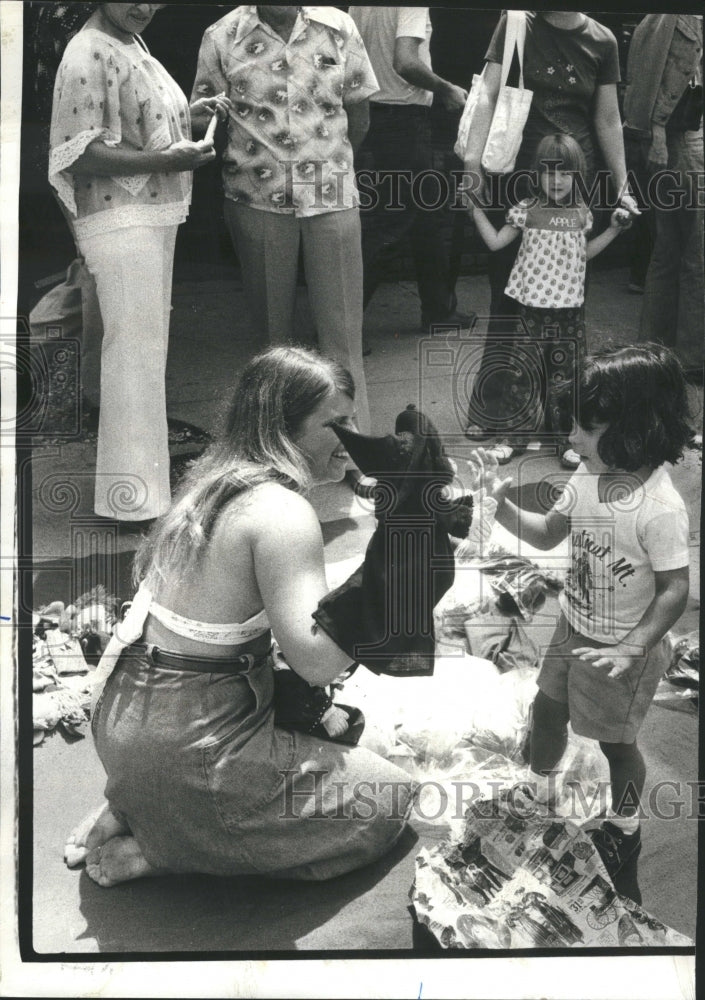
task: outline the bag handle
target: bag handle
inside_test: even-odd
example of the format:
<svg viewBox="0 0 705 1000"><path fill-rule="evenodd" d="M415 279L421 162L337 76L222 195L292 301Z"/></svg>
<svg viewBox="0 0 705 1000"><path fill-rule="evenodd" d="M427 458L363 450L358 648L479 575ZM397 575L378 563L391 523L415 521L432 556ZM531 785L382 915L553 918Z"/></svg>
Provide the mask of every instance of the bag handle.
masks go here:
<svg viewBox="0 0 705 1000"><path fill-rule="evenodd" d="M505 39L501 75L500 87L505 87L508 78L515 49L518 55L520 72L519 83L519 88L524 90L523 57L526 32L526 21L525 12L520 10L508 10L506 20Z"/></svg>

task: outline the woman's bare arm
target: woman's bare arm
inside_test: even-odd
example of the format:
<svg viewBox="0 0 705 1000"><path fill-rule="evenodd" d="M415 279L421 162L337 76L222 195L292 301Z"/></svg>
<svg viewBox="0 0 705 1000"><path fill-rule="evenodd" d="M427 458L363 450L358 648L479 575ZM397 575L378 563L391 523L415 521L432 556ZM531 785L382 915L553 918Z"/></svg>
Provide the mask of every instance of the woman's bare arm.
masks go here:
<svg viewBox="0 0 705 1000"><path fill-rule="evenodd" d="M127 176L141 174L176 172L192 170L215 158L214 145L210 143L183 140L163 150L139 150L118 146L112 147L99 140L92 141L71 166L72 173L94 176Z"/></svg>
<svg viewBox="0 0 705 1000"><path fill-rule="evenodd" d="M325 574L323 543L320 525L309 502L288 489L271 487L260 491L248 517L256 580L275 637L292 669L311 684L327 685L354 662L321 630L316 627L312 616L321 598L329 592Z"/></svg>

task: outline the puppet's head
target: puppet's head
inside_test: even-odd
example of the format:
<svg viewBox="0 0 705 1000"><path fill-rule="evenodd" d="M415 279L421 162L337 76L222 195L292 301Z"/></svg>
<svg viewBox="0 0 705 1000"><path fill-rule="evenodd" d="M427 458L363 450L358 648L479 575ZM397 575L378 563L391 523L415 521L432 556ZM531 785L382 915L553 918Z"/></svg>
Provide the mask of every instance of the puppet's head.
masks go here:
<svg viewBox="0 0 705 1000"><path fill-rule="evenodd" d="M432 514L442 523L445 530L457 537L465 537L472 521L472 497L466 496L459 500L452 500L449 488L456 471L447 456L441 439L432 421L410 403L396 418L395 433L380 437L363 435L339 425L334 425L334 430L355 463L363 473L376 479L380 485L394 491L396 509L412 506L426 513Z"/></svg>

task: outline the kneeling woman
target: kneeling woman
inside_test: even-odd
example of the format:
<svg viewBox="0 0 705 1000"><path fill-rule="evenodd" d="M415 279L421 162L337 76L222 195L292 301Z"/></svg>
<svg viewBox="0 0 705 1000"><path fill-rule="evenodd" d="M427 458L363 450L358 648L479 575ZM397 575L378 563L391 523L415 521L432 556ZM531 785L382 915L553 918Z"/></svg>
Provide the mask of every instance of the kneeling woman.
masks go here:
<svg viewBox="0 0 705 1000"><path fill-rule="evenodd" d="M99 668L105 673L117 642L119 655L98 699L91 722L98 752L107 773L106 803L74 831L65 850L68 864L86 863L88 875L104 887L135 877L172 872L199 872L224 875L263 873L292 878L325 879L362 866L385 853L403 833L414 794L407 774L366 749L348 747L277 728L274 721L271 640L272 630L290 667L313 685L327 685L350 665L350 658L313 626L312 613L327 590L320 525L303 493L310 484L342 480L348 456L329 424L354 424L354 387L350 374L336 363L297 347L275 347L256 357L244 370L222 437L192 466L170 511L158 521L136 556L135 574L141 585L128 617L118 630L123 649L115 636Z"/></svg>

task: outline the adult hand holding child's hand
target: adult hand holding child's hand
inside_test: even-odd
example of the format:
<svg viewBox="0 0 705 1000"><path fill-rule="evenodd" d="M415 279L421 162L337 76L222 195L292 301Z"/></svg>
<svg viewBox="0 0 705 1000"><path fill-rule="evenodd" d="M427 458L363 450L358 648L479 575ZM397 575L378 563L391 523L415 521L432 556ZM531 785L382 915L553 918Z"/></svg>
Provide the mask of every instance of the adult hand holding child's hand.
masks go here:
<svg viewBox="0 0 705 1000"><path fill-rule="evenodd" d="M625 208L617 208L612 213L610 221L610 225L612 228L623 229L627 229L631 227L632 221L632 214Z"/></svg>

